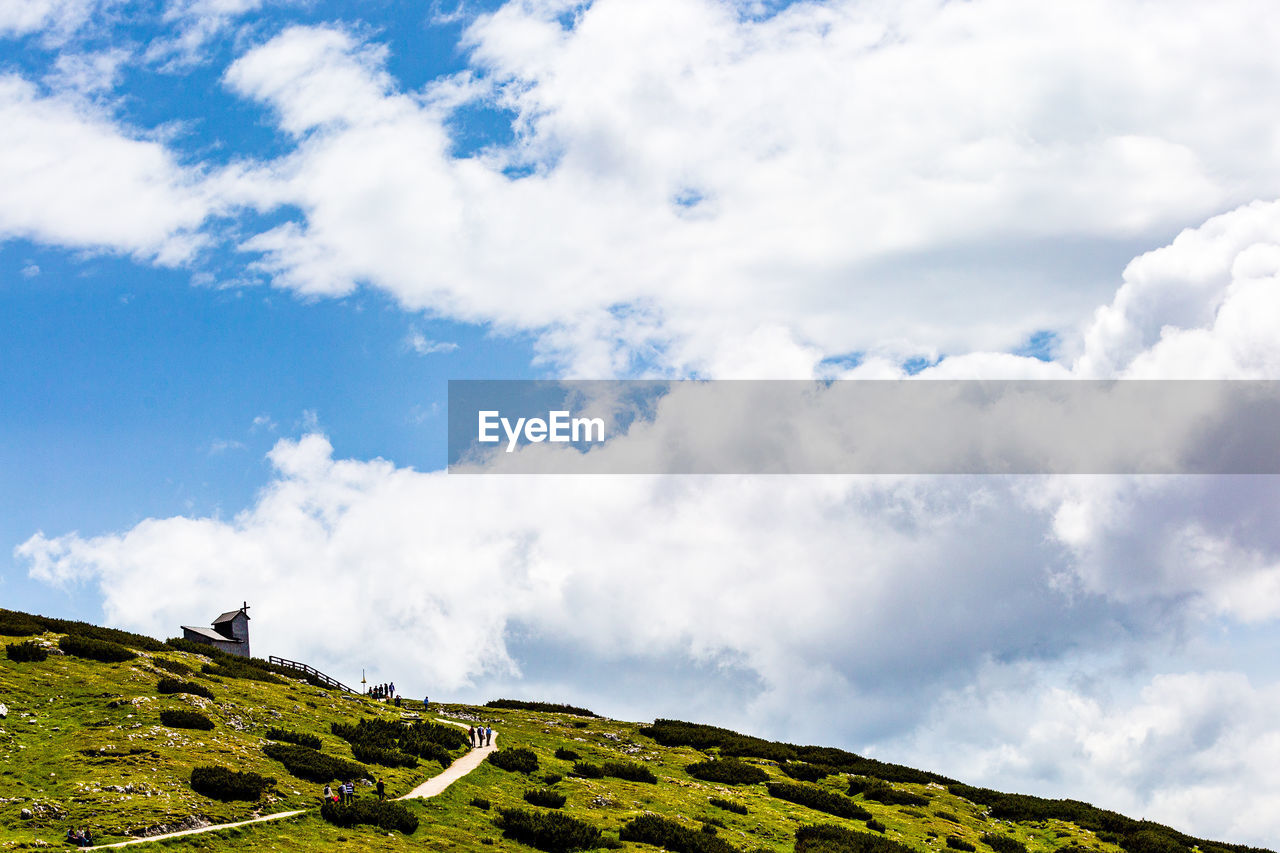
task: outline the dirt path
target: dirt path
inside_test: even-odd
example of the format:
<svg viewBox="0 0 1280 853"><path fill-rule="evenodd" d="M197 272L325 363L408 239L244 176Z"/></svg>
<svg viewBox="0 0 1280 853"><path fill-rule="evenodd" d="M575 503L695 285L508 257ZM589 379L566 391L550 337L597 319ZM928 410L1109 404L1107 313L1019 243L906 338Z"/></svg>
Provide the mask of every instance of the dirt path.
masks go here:
<svg viewBox="0 0 1280 853"><path fill-rule="evenodd" d="M440 774L427 780L399 799L428 798L442 793L447 787L479 766L496 747L496 744L473 749L450 765L450 767ZM469 724L456 722L437 717L436 721L469 729ZM493 737L495 744L499 734L495 732Z"/></svg>
<svg viewBox="0 0 1280 853"><path fill-rule="evenodd" d="M80 849L93 850L101 850L124 847L137 844L159 841L179 837L243 826L282 819L304 814L306 810L294 810L296 811L283 812L237 822L210 825L208 826L130 840Z"/></svg>
<svg viewBox="0 0 1280 853"><path fill-rule="evenodd" d="M438 795L453 783L480 765L497 746L492 745L473 749L450 765L448 769L424 782L399 799L426 798ZM231 823L215 824L209 826L84 848L86 850L104 850L192 835L288 818L303 814L310 810L294 810ZM436 721L469 729L469 725L437 717ZM495 731L494 736L495 743L498 735Z"/></svg>

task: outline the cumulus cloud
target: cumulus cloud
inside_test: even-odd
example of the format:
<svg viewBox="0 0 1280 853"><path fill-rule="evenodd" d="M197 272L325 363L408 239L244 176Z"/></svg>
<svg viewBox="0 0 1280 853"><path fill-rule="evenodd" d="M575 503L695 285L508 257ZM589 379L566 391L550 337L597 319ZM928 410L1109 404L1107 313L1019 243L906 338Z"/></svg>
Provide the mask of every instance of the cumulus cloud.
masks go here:
<svg viewBox="0 0 1280 853"><path fill-rule="evenodd" d="M212 209L210 195L201 188L199 176L182 166L162 144L128 133L94 108L71 97L42 94L35 85L15 74L0 75L0 181L6 188L0 199L0 237L23 237L41 242L79 248L106 248L169 264L187 259L203 240L198 230Z"/></svg>
<svg viewBox="0 0 1280 853"><path fill-rule="evenodd" d="M232 90L268 105L298 148L272 167L305 217L245 242L280 284L306 294L341 294L366 281L414 308L539 332L543 352L577 374L616 375L646 357L660 368L711 375L810 376L824 357L854 352L889 355L1012 349L1036 329L1070 327L1108 293L1124 252L1197 219L1280 189L1266 93L1279 81L1272 16L1180 4L1176 13L1149 15L1137 4L1093 3L1031 8L1003 0L958 4L799 3L767 18L741 17L733 4L685 0L641 4L599 0L565 23L563 3L510 3L470 24L470 71L408 93L387 75L383 50L342 29L292 28L239 59L226 74ZM516 138L455 157L448 124L461 90L474 106L507 110ZM1190 52L1182 36L1188 25L1201 34Z"/></svg>
<svg viewBox="0 0 1280 853"><path fill-rule="evenodd" d="M891 745L895 757L929 758L972 780L999 780L1009 788L1082 799L1177 827L1191 827L1203 836L1272 845L1280 830L1280 819L1273 805L1280 792L1280 731L1271 712L1280 696L1280 685L1257 685L1238 672L1211 671L1166 673L1117 691L1114 684L1086 686L1025 666L992 666L971 685L940 702L933 718L908 738Z"/></svg>

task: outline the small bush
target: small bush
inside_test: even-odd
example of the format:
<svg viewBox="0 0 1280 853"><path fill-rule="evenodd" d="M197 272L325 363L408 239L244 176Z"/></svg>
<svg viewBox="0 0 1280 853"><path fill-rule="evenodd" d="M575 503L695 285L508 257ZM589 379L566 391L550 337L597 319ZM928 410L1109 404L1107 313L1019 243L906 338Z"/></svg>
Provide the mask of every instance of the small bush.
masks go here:
<svg viewBox="0 0 1280 853"><path fill-rule="evenodd" d="M584 729L588 727L589 723L586 721L577 720L572 722L572 727L579 729Z"/></svg>
<svg viewBox="0 0 1280 853"><path fill-rule="evenodd" d="M958 836L949 836L946 840L946 846L951 849L963 851L966 853L974 853L976 849L975 845Z"/></svg>
<svg viewBox="0 0 1280 853"><path fill-rule="evenodd" d="M804 825L796 830L795 853L915 853L915 849L877 834L855 831L836 825Z"/></svg>
<svg viewBox="0 0 1280 853"><path fill-rule="evenodd" d="M1027 849L1024 843L1011 837L989 833L985 833L981 838L982 842L992 848L997 853L1027 853Z"/></svg>
<svg viewBox="0 0 1280 853"><path fill-rule="evenodd" d="M364 743L353 743L352 748L353 756L359 761L370 764L375 764L387 767L417 768L419 761L417 757L393 748L385 748Z"/></svg>
<svg viewBox="0 0 1280 853"><path fill-rule="evenodd" d="M486 707L502 709L524 710L568 714L589 717L596 717L597 715L587 709L566 704L506 699L498 699L486 702Z"/></svg>
<svg viewBox="0 0 1280 853"><path fill-rule="evenodd" d="M554 757L561 760L570 761L578 761L580 758L579 754L572 750L562 747L558 747L555 752Z"/></svg>
<svg viewBox="0 0 1280 853"><path fill-rule="evenodd" d="M656 784L658 780L655 774L645 766L628 762L608 761L601 764L601 770L605 776L636 782L650 784Z"/></svg>
<svg viewBox="0 0 1280 853"><path fill-rule="evenodd" d="M807 782L816 782L836 772L833 768L824 765L810 764L806 762L789 761L781 764L780 768L784 774L794 779Z"/></svg>
<svg viewBox="0 0 1280 853"><path fill-rule="evenodd" d="M506 838L524 843L549 853L566 853L574 850L593 849L601 846L601 834L599 829L585 822L556 811L537 812L519 808L515 809L500 809L497 824Z"/></svg>
<svg viewBox="0 0 1280 853"><path fill-rule="evenodd" d="M897 788L882 783L877 785L866 786L862 793L865 799L874 801L889 805L914 806L924 806L929 804L929 798L917 793Z"/></svg>
<svg viewBox="0 0 1280 853"><path fill-rule="evenodd" d="M942 810L938 810L934 812L934 816L955 823L961 823L960 818L950 811Z"/></svg>
<svg viewBox="0 0 1280 853"><path fill-rule="evenodd" d="M526 748L509 748L507 749L498 749L488 755L487 760L501 769L513 772L528 774L538 770L538 761L535 753Z"/></svg>
<svg viewBox="0 0 1280 853"><path fill-rule="evenodd" d="M583 778L592 779L601 779L605 775L603 769L598 765L585 762L577 762L571 771L571 775Z"/></svg>
<svg viewBox="0 0 1280 853"><path fill-rule="evenodd" d="M164 658L152 658L152 664L158 668L179 676L184 676L192 674L193 670L184 663Z"/></svg>
<svg viewBox="0 0 1280 853"><path fill-rule="evenodd" d="M619 836L622 841L633 841L657 846L679 853L738 853L737 849L716 835L714 826L704 825L702 831L690 829L675 821L652 814L645 814L633 819L621 828Z"/></svg>
<svg viewBox="0 0 1280 853"><path fill-rule="evenodd" d="M121 645L111 642L72 634L68 634L59 640L59 648L66 654L87 659L110 663L127 661L136 657L135 653Z"/></svg>
<svg viewBox="0 0 1280 853"><path fill-rule="evenodd" d="M490 810L491 804L488 799L477 797L473 797L469 803L472 807L486 811Z"/></svg>
<svg viewBox="0 0 1280 853"><path fill-rule="evenodd" d="M41 662L47 659L48 655L47 649L34 641L27 641L19 643L6 645L6 654L9 659L15 662Z"/></svg>
<svg viewBox="0 0 1280 853"><path fill-rule="evenodd" d="M523 796L524 800L532 805L556 809L563 807L567 799L565 795L550 788L527 790Z"/></svg>
<svg viewBox="0 0 1280 853"><path fill-rule="evenodd" d="M315 750L319 750L321 746L321 740L316 734L302 733L273 727L268 729L265 736L270 740L302 746Z"/></svg>
<svg viewBox="0 0 1280 853"><path fill-rule="evenodd" d="M560 782L564 778L562 774L552 773L548 773L543 775L543 781L548 785L554 785Z"/></svg>
<svg viewBox="0 0 1280 853"><path fill-rule="evenodd" d="M162 694L186 694L199 696L212 699L213 695L209 689L195 682L187 682L172 678L167 677L160 679L157 688L158 692Z"/></svg>
<svg viewBox="0 0 1280 853"><path fill-rule="evenodd" d="M684 769L689 775L701 780L723 784L753 784L765 781L770 777L761 767L735 759L724 759L700 762L689 765Z"/></svg>
<svg viewBox="0 0 1280 853"><path fill-rule="evenodd" d="M886 829L885 825L874 819L866 821L866 825L867 829L880 833L885 833Z"/></svg>
<svg viewBox="0 0 1280 853"><path fill-rule="evenodd" d="M160 722L166 727L206 731L213 730L215 726L212 720L198 711L183 709L177 710L165 710L160 712Z"/></svg>
<svg viewBox="0 0 1280 853"><path fill-rule="evenodd" d="M716 797L711 797L709 800L710 805L740 815L748 815L748 809L745 805L731 801Z"/></svg>
<svg viewBox="0 0 1280 853"><path fill-rule="evenodd" d="M388 831L398 831L407 835L414 833L419 825L419 819L402 804L395 801L368 798L351 801L345 804L328 801L321 806L321 818L338 826L347 827L358 825L372 825Z"/></svg>
<svg viewBox="0 0 1280 853"><path fill-rule="evenodd" d="M840 817L863 821L872 819L873 815L849 797L814 786L800 783L771 782L766 786L771 796Z"/></svg>
<svg viewBox="0 0 1280 853"><path fill-rule="evenodd" d="M242 658L225 655L217 658L218 664L204 664L200 670L205 674L228 678L246 680L275 684L285 684L285 680L266 670L248 663Z"/></svg>
<svg viewBox="0 0 1280 853"><path fill-rule="evenodd" d="M257 800L265 789L275 784L276 780L256 773L234 771L222 766L201 766L193 769L190 780L192 789L205 796L220 800Z"/></svg>
<svg viewBox="0 0 1280 853"><path fill-rule="evenodd" d="M369 774L365 767L355 763L329 756L308 747L290 744L269 743L263 746L263 752L272 759L281 762L290 773L299 778L316 783L325 783L335 780L344 780L367 777Z"/></svg>

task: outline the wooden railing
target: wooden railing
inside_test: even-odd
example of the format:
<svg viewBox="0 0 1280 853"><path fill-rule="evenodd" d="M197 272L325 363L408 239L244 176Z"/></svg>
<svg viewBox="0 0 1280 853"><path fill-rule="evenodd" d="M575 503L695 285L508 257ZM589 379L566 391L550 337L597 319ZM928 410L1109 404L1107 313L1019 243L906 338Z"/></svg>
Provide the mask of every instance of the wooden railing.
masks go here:
<svg viewBox="0 0 1280 853"><path fill-rule="evenodd" d="M282 666L305 674L327 687L340 689L348 693L359 694L355 690L306 664L272 655L268 658L271 664Z"/></svg>

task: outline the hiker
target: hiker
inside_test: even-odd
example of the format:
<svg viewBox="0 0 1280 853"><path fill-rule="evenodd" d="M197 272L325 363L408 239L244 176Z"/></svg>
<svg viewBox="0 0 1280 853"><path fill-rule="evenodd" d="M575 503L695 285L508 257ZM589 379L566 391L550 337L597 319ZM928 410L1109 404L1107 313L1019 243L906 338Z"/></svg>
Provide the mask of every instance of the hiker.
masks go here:
<svg viewBox="0 0 1280 853"><path fill-rule="evenodd" d="M394 682L390 682L388 686L389 694L393 699L395 695L395 686Z"/></svg>
<svg viewBox="0 0 1280 853"><path fill-rule="evenodd" d="M429 710L429 695L424 695L424 711Z"/></svg>
<svg viewBox="0 0 1280 853"><path fill-rule="evenodd" d="M394 704L397 708L401 707L401 697L395 695L394 700Z"/></svg>
<svg viewBox="0 0 1280 853"><path fill-rule="evenodd" d="M491 746L492 744L493 730L491 726L487 726L486 729L486 746Z"/></svg>
<svg viewBox="0 0 1280 853"><path fill-rule="evenodd" d="M476 731L474 727L469 727L468 732L469 740L472 747L476 746Z"/></svg>
<svg viewBox="0 0 1280 853"><path fill-rule="evenodd" d="M349 780L346 784L347 794L349 803L354 803L356 788L353 780Z"/></svg>
<svg viewBox="0 0 1280 853"><path fill-rule="evenodd" d="M385 800L385 785L384 780L380 777L376 783L376 792L379 800Z"/></svg>
<svg viewBox="0 0 1280 853"><path fill-rule="evenodd" d="M326 803L332 802L335 798L329 784L325 784L322 794L323 801Z"/></svg>

